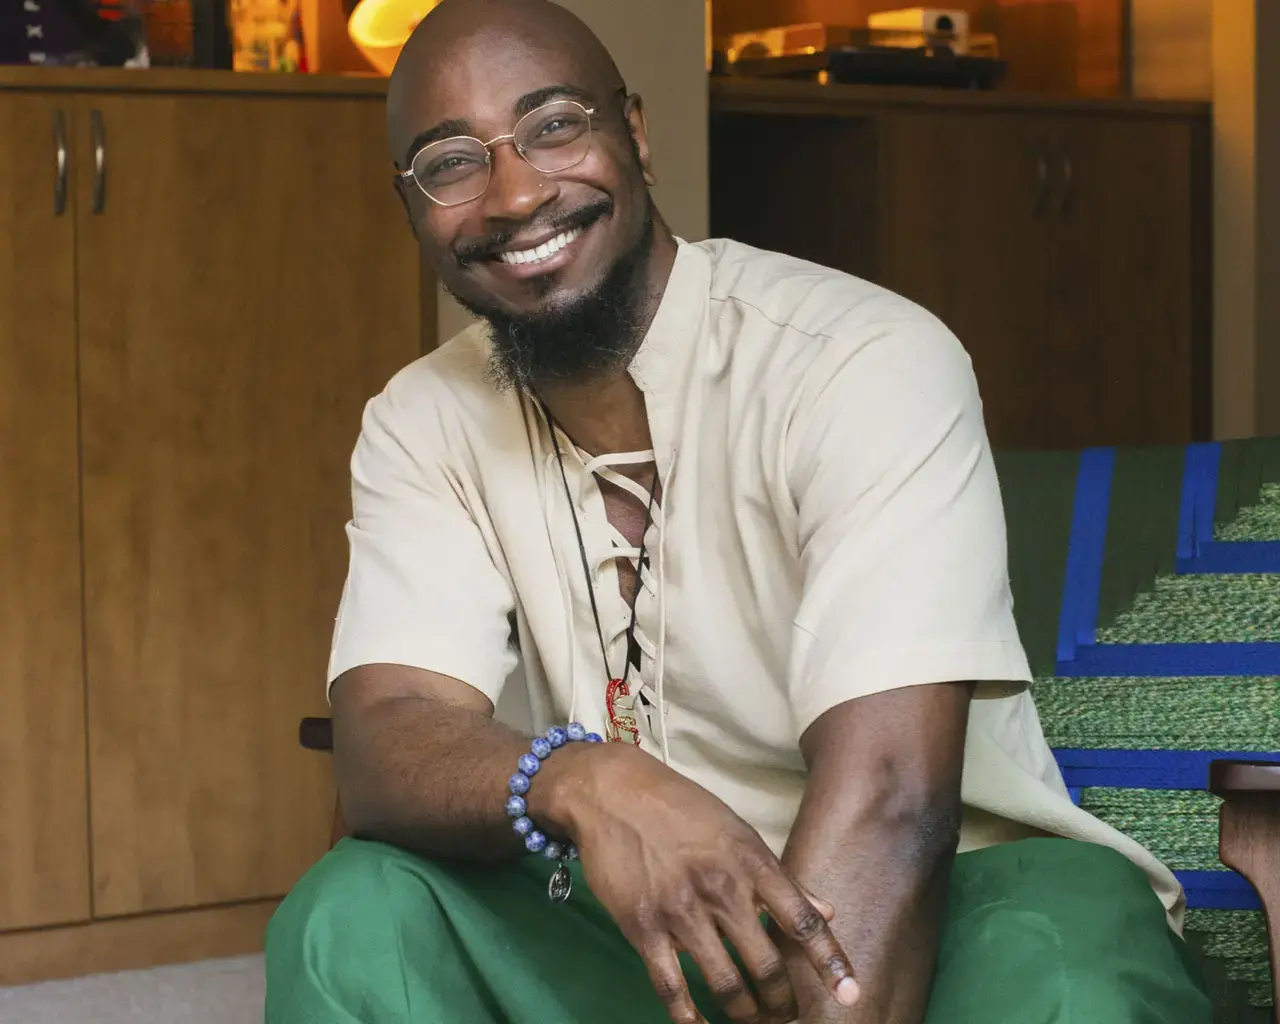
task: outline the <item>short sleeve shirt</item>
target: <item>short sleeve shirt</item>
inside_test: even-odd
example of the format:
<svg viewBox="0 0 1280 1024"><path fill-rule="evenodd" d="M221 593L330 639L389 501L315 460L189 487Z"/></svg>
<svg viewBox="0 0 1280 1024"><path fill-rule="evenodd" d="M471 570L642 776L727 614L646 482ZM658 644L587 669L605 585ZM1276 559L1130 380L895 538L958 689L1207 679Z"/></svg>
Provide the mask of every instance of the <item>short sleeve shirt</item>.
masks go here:
<svg viewBox="0 0 1280 1024"><path fill-rule="evenodd" d="M842 703L889 689L949 681L977 681L966 750L962 850L1047 832L1112 845L1145 869L1174 920L1181 915L1182 893L1171 873L1140 846L1072 804L1043 735L1027 685L1031 676L1013 617L1001 496L971 364L960 342L932 315L898 295L849 275L726 240L680 244L669 282L630 372L645 398L663 501L647 539L649 584L637 601L636 620L643 653L632 696L639 746L719 796L781 853L807 782L798 738L821 714ZM590 459L563 445L567 494L548 427L534 401L491 383L486 328L478 324L402 371L368 404L354 457L350 565L335 630L328 678L370 662L411 665L461 679L496 702L519 661L538 730L571 719L604 733L607 683L621 672L625 645L613 643L630 614L617 585L614 538ZM581 529L607 649L602 653L574 521Z"/></svg>

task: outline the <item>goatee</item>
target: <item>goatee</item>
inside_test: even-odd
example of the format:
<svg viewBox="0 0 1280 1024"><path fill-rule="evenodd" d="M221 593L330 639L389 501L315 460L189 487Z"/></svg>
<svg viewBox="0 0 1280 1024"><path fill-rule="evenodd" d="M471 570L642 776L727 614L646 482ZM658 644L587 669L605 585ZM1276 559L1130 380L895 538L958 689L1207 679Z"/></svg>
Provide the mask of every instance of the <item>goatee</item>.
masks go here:
<svg viewBox="0 0 1280 1024"><path fill-rule="evenodd" d="M635 353L645 322L649 259L654 240L653 210L647 209L641 232L634 245L617 262L594 290L569 302L554 302L533 314L513 315L482 303L459 300L471 312L489 322L492 345L489 375L496 387L536 392L540 387L581 382L618 369Z"/></svg>

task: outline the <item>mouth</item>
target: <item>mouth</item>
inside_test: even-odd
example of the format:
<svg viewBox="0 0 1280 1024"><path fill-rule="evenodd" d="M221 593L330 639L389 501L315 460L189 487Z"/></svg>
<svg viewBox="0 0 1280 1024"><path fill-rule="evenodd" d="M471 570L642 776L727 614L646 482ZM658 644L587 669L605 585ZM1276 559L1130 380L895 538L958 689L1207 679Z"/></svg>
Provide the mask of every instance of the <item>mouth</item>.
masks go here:
<svg viewBox="0 0 1280 1024"><path fill-rule="evenodd" d="M585 228L573 228L559 233L552 238L529 248L498 252L494 258L508 266L523 266L544 263L568 247L584 233Z"/></svg>
<svg viewBox="0 0 1280 1024"><path fill-rule="evenodd" d="M538 278L567 267L583 249L593 232L611 211L611 204L599 203L579 210L539 234L528 233L522 238L510 238L473 258L503 278L520 281Z"/></svg>

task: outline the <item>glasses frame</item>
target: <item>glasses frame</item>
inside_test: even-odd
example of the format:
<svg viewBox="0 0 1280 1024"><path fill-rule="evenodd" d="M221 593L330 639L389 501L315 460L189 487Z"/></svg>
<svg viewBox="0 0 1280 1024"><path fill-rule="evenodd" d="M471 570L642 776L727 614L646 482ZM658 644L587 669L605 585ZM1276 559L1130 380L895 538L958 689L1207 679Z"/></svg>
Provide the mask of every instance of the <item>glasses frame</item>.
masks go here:
<svg viewBox="0 0 1280 1024"><path fill-rule="evenodd" d="M444 208L457 207L479 199L487 190L491 181L494 148L505 143L510 143L520 157L528 164L540 173L547 176L565 171L582 163L590 153L595 129L594 119L599 111L597 107L587 107L574 99L557 99L541 104L518 119L511 132L499 135L486 142L473 136L454 136L429 143L414 153L408 169L396 173L397 182L411 181L428 200ZM524 149L516 140L520 127L524 122L550 107L569 103L586 114L588 142L580 158L554 171L543 171L532 164ZM430 194L418 180L413 168L419 156L432 147L463 140L476 142L486 150L486 179L483 187L475 196L452 203L443 202Z"/></svg>

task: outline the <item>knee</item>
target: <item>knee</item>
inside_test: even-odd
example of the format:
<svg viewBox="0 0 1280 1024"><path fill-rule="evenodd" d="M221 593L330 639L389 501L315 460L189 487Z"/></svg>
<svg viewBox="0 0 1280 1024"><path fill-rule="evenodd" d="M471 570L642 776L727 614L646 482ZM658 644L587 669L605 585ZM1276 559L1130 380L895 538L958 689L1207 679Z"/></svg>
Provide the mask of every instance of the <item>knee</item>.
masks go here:
<svg viewBox="0 0 1280 1024"><path fill-rule="evenodd" d="M395 863L408 854L384 844L345 839L327 853L302 876L282 902L269 922L266 938L268 961L304 955L314 936L322 935L327 944L367 944L373 937L367 934L370 928L384 928L397 885Z"/></svg>

